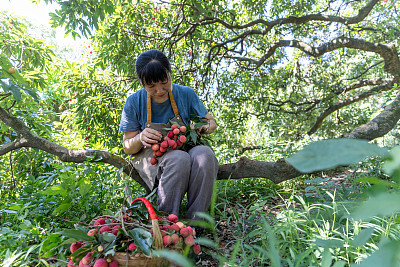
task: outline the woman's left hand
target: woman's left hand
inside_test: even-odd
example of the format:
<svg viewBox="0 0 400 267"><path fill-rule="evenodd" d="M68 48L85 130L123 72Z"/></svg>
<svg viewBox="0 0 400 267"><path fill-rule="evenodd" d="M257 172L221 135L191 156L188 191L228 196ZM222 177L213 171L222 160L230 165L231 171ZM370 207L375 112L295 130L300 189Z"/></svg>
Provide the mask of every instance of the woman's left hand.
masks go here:
<svg viewBox="0 0 400 267"><path fill-rule="evenodd" d="M203 125L200 127L196 129L196 131L198 135L211 134L217 127L216 123L214 119L209 119L208 121L207 119L207 124ZM192 131L194 128L195 130L195 127L193 123L191 126Z"/></svg>

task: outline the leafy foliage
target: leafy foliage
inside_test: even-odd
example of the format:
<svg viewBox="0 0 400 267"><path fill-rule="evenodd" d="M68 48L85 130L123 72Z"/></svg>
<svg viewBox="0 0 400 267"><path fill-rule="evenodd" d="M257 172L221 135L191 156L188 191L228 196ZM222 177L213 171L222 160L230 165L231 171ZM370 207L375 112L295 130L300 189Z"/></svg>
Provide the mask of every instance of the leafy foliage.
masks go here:
<svg viewBox="0 0 400 267"><path fill-rule="evenodd" d="M43 0L47 3L59 3L61 8L52 15L53 27L62 27L74 37L85 36L91 42L81 50L84 54L78 63L60 59L43 40L32 37L29 23L6 13L0 13L0 68L1 106L26 124L33 134L72 149L99 149L123 156L118 129L119 117L126 97L138 89L133 62L142 51L155 48L162 50L172 59L174 81L193 87L217 120L219 128L210 140L221 163L230 163L243 155L256 160L276 161L306 147L288 161L306 173L349 163L346 169L358 168L349 179L355 179L356 185L339 188L325 178L306 175L297 180L276 185L264 179L218 181L210 214L201 225L211 232L212 239L198 240L208 248L204 253L228 265L292 265L297 266L326 265L343 266L358 263L365 266L388 265L393 262L399 245L398 211L399 167L399 152L394 148L382 167L380 159L373 158L362 165L356 165L366 157L386 155L385 149L368 143L345 140L312 143L316 140L340 137L377 115L396 98L398 87L393 79L395 66L382 57L389 51L371 51L367 46L372 43L374 47L398 49L399 2L393 1L302 1L178 1L163 2L145 1L75 1ZM0 157L0 259L6 266L65 265L68 260L65 255L77 232L68 232L77 221L89 223L92 217L114 214L129 198L146 194L141 187L115 169L105 165L86 162L80 164L66 163L46 152L30 148L19 148ZM0 122L0 141L3 149L19 138L16 130ZM396 125L388 136L375 141L387 147L398 145L399 129ZM236 241L219 240L219 229L225 225L232 227ZM184 257L158 252L183 266L190 265ZM265 211L273 209L279 210L274 219ZM280 199L284 206L272 207ZM365 17L357 17L371 7ZM354 45L334 47L337 43Z"/></svg>

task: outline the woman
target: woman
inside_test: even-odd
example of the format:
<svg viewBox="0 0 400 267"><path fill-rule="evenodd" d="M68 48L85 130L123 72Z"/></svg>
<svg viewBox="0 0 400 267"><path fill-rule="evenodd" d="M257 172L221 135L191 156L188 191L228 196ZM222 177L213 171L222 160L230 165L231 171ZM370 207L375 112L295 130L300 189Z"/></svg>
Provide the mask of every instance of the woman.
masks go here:
<svg viewBox="0 0 400 267"><path fill-rule="evenodd" d="M135 65L137 76L143 88L127 98L121 117L120 130L124 132L123 141L123 146L126 154L133 155L132 164L149 187L154 188L158 185L158 209L169 214L178 215L182 199L186 192L188 200L186 219L201 219L194 213L206 211L210 204L214 183L218 169L218 162L211 148L207 146L196 146L187 152L182 150L169 150L158 158L158 163L153 165L149 162L153 154L151 147L154 143L159 143L166 134L165 128L171 127L171 121L183 126L196 116L206 118L207 124L197 129L197 134L210 134L217 128L217 124L194 91L190 88L172 83L172 76L171 67L168 59L160 50L150 50L141 54L137 59Z"/></svg>

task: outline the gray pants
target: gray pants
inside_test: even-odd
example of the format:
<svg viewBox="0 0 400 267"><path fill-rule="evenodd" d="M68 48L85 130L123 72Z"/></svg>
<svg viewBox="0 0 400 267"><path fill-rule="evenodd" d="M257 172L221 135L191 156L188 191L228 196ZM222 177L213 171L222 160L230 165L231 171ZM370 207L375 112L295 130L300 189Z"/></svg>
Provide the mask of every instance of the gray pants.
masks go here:
<svg viewBox="0 0 400 267"><path fill-rule="evenodd" d="M218 161L210 147L206 146L196 146L188 152L177 150L170 151L165 154L159 165L157 178L159 179L158 192L158 210L171 214L178 215L181 202L186 192L188 200L187 211L185 218L190 219L202 219L194 214L197 212L206 212L210 204L215 180L217 175L218 167Z"/></svg>

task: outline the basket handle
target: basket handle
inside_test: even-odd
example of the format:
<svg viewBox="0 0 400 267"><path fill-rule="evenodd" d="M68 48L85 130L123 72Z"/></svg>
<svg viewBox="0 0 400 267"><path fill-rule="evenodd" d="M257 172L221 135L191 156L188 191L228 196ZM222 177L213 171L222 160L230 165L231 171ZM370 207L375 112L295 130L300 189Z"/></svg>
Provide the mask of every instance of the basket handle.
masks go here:
<svg viewBox="0 0 400 267"><path fill-rule="evenodd" d="M149 200L145 198L137 198L133 200L131 204L136 203L134 202L142 201L145 205L149 213L149 216L152 222L153 233L154 241L156 248L161 249L164 247L161 233L160 228L158 222L158 218L154 209Z"/></svg>
<svg viewBox="0 0 400 267"><path fill-rule="evenodd" d="M153 207L148 199L144 198L137 198L133 200L131 204L136 203L134 202L142 201L145 205L149 213L150 219L153 220L158 218Z"/></svg>

